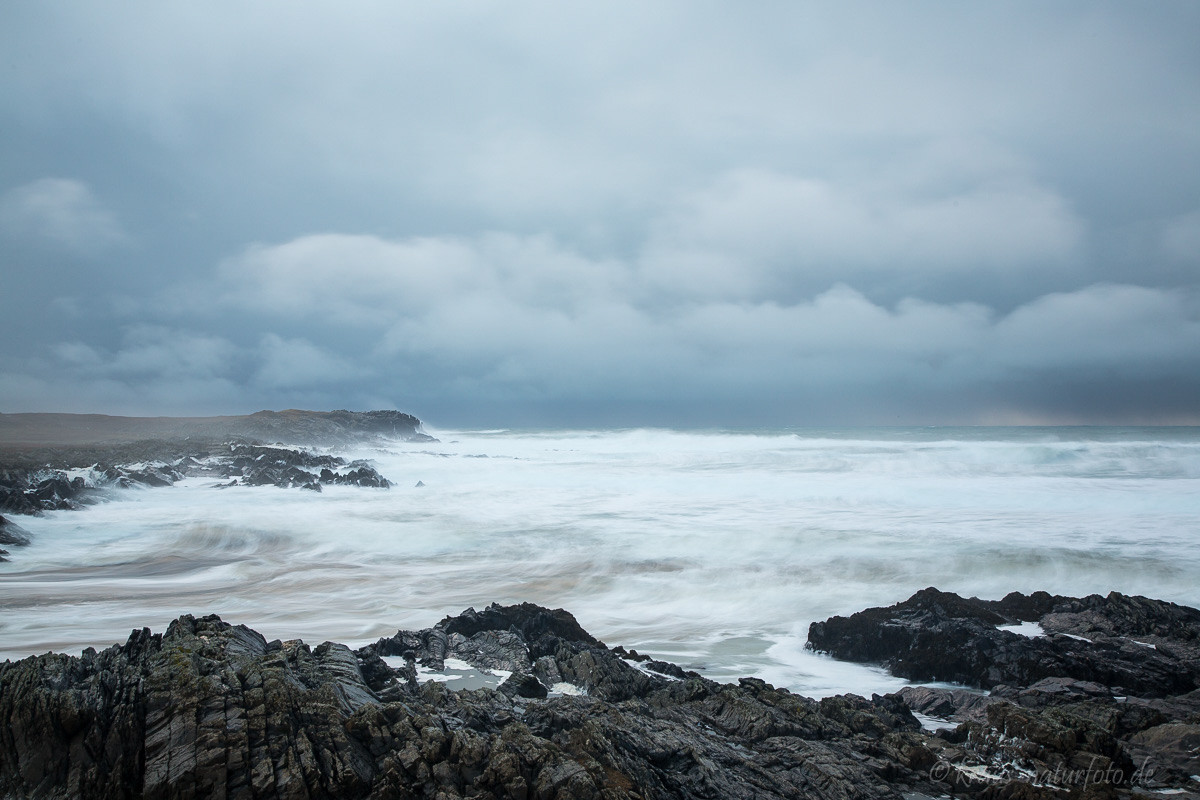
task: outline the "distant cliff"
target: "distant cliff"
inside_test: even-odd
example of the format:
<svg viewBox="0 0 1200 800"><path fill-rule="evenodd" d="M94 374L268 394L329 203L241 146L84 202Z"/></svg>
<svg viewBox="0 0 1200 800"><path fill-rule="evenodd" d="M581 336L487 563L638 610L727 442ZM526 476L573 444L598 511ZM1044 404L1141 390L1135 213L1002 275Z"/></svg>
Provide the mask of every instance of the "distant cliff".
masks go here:
<svg viewBox="0 0 1200 800"><path fill-rule="evenodd" d="M0 446L7 448L117 444L148 440L216 440L238 439L301 445L331 446L380 437L408 441L432 441L431 437L421 431L421 422L414 416L396 411L308 411L291 409L283 411L261 411L250 415L209 417L128 417L87 414L26 413L0 415Z"/></svg>

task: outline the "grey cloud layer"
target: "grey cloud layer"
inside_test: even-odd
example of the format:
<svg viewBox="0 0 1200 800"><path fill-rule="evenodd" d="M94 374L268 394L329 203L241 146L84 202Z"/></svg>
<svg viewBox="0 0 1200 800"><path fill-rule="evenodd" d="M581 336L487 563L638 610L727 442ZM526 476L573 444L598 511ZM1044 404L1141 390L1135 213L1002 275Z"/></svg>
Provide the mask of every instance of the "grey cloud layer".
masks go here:
<svg viewBox="0 0 1200 800"><path fill-rule="evenodd" d="M658 402L686 406L689 397L718 413L782 414L801 407L809 420L836 421L846 405L870 421L888 421L897 401L926 404L934 413L906 410L908 420L955 413L984 421L1027 421L1038 416L1076 422L1078 412L1029 406L1032 394L1065 382L1162 386L1200 373L1200 317L1194 292L1104 283L1041 296L1003 315L980 303L935 303L913 298L882 306L841 282L799 302L694 297L689 288L672 292L632 264L590 260L545 238L493 234L474 239L386 240L378 237L324 234L275 245L256 245L222 263L214 279L188 292L190 304L202 298L201 309L177 308L193 329L134 325L110 352L72 341L54 347L55 373L89 388L88 393L135 402L134 391L158 403L184 385L204 402L224 402L250 391L267 398L295 392L309 398L386 397L389 391L452 407L464 395L509 407L559 402L576 408L622 402L640 410ZM267 333L242 345L195 329L211 326L222 313L255 320L254 330L286 330L296 335ZM1146 421L1178 418L1183 408L1135 407L1131 400L1105 413ZM956 396L973 397L968 411L953 409Z"/></svg>
<svg viewBox="0 0 1200 800"><path fill-rule="evenodd" d="M0 40L14 67L0 82L0 237L4 261L0 409L214 414L284 406L398 406L446 423L671 424L1200 421L1200 58L1192 45L1200 14L1192 4L1019 4L1001 9L943 4L848 4L831 11L768 3L735 13L714 4L617 4L595 12L542 3L364 4L349 12L327 6L113 7L80 1L69 14L29 5L0 10Z"/></svg>
<svg viewBox="0 0 1200 800"><path fill-rule="evenodd" d="M0 224L7 238L15 240L25 239L82 253L115 245L125 240L126 236L112 213L101 206L87 185L75 180L44 178L9 190L0 199Z"/></svg>

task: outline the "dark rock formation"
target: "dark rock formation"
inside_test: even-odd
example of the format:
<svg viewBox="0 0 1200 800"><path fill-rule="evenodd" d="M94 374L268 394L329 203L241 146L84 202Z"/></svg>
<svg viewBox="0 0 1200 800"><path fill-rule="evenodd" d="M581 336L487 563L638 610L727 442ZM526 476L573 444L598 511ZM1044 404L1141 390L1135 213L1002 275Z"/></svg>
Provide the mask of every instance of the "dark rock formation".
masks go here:
<svg viewBox="0 0 1200 800"><path fill-rule="evenodd" d="M1154 765L1156 782L1168 786L1188 785L1196 781L1193 776L1200 775L1200 724L1194 721L1190 723L1169 722L1144 729L1129 737L1123 744L1129 756L1135 764Z"/></svg>
<svg viewBox="0 0 1200 800"><path fill-rule="evenodd" d="M437 626L450 634L459 634L471 636L482 631L511 630L520 634L528 641L534 641L546 635L603 647L602 643L595 639L582 628L571 614L560 609L549 610L530 603L524 603L516 606L502 607L494 604L479 612L469 609L458 616L444 618Z"/></svg>
<svg viewBox="0 0 1200 800"><path fill-rule="evenodd" d="M30 532L0 515L0 561L7 561L8 551L1 546L26 546L30 544Z"/></svg>
<svg viewBox="0 0 1200 800"><path fill-rule="evenodd" d="M122 488L129 488L137 486L150 487L167 487L188 475L183 470L166 464L161 464L156 466L146 466L139 468L97 465L95 470L101 477L98 482L100 486L110 486Z"/></svg>
<svg viewBox="0 0 1200 800"><path fill-rule="evenodd" d="M1077 598L1012 594L999 601L985 601L927 589L896 605L812 624L809 646L850 660L877 662L913 680L950 680L992 689L988 695L965 689L906 687L898 695L913 711L945 722L941 736L954 747L943 754L942 776L958 789L1000 791L1015 797L1058 796L1090 787L1094 791L1161 790L1200 794L1200 785L1189 776L1199 774L1200 687L1200 611L1166 602L1114 593ZM1030 636L999 628L1021 621L1039 623L1042 633Z"/></svg>
<svg viewBox="0 0 1200 800"><path fill-rule="evenodd" d="M642 798L886 798L914 800L950 795L986 798L1113 798L1165 787L1180 797L1193 787L1200 736L1200 692L1157 698L1118 696L1100 684L1060 676L1025 686L997 687L992 695L922 687L868 700L851 694L814 701L751 677L723 686L664 662L637 660L592 638L567 612L524 604L467 611L421 631L403 631L356 651L333 643L269 642L252 630L210 617L181 616L161 635L136 630L124 645L75 657L50 654L0 666L0 797L163 798ZM1163 638L1189 636L1188 610L1135 598L1145 614L1132 613L1130 604L1060 598L1100 630L1141 631L1152 617ZM479 669L512 672L496 689L454 689L442 682L419 683L417 667L439 669L453 656ZM922 730L910 708L935 716L962 716L961 724L935 734ZM970 600L937 599L951 619L983 619Z"/></svg>
<svg viewBox="0 0 1200 800"><path fill-rule="evenodd" d="M232 445L228 456L210 457L203 466L208 471L202 474L214 474L223 478L238 478L242 485L272 485L284 488L299 487L320 491L321 484L332 484L379 488L387 488L393 485L366 462L356 461L348 465L344 459L330 455L319 455L307 451L237 444ZM348 471L342 472L336 470L348 467ZM319 475L310 470L320 469Z"/></svg>
<svg viewBox="0 0 1200 800"><path fill-rule="evenodd" d="M906 708L896 699L845 698L821 705L757 681L731 687L696 678L680 681L646 675L586 634L567 613L530 606L495 607L445 620L432 630L402 633L356 652L328 643L311 649L299 642L269 642L246 628L227 625L215 617L181 617L162 635L136 631L125 645L76 658L47 654L0 667L0 796L111 798L135 797L622 798L898 798L904 785L933 788L921 769L935 758ZM385 665L379 651L406 646L427 659L439 658L448 641L456 653L477 652L482 663L539 664L586 691L586 696L547 696L532 670L517 671L499 690L454 691L439 683L416 684L409 659L398 670Z"/></svg>
<svg viewBox="0 0 1200 800"><path fill-rule="evenodd" d="M374 468L362 462L355 462L352 469L343 475L334 474L330 480L326 481L322 477L322 482L329 482L338 484L377 488L387 488L391 486L391 482L378 473Z"/></svg>
<svg viewBox="0 0 1200 800"><path fill-rule="evenodd" d="M925 686L909 686L901 689L898 694L906 703L913 712L923 714L937 719L957 722L968 721L982 722L986 720L986 706L1001 700L979 692L963 689L932 688Z"/></svg>
<svg viewBox="0 0 1200 800"><path fill-rule="evenodd" d="M392 483L362 460L348 463L340 457L308 451L236 442L218 445L185 447L178 444L159 442L133 446L138 458L135 462L103 461L87 464L93 477L87 481L82 477L68 478L66 472L43 466L0 469L0 510L23 514L37 514L44 511L71 509L103 499L107 489L167 487L186 477L214 477L235 485L258 486L269 485L320 491L323 483L387 489Z"/></svg>
<svg viewBox="0 0 1200 800"><path fill-rule="evenodd" d="M534 676L526 673L514 673L500 684L497 690L511 697L517 696L525 698L544 698L548 696L548 688Z"/></svg>
<svg viewBox="0 0 1200 800"><path fill-rule="evenodd" d="M1155 698L1181 694L1200 687L1200 611L1155 600L1112 593L1106 597L1064 598L1041 594L1028 597L1015 593L997 602L966 598L929 588L894 606L868 609L848 617L836 617L810 625L809 646L846 660L881 663L898 676L919 681L950 681L987 688L1003 685L1028 686L1048 677L1072 678L1121 689L1121 693ZM1039 621L1046 635L1031 637L998 627L1025 621Z"/></svg>
<svg viewBox="0 0 1200 800"><path fill-rule="evenodd" d="M30 542L30 537L29 532L20 526L0 515L0 545L27 546Z"/></svg>
<svg viewBox="0 0 1200 800"><path fill-rule="evenodd" d="M18 514L35 514L51 510L73 509L96 500L95 494L82 478L68 478L64 472L42 468L28 470L12 468L0 470L0 510Z"/></svg>
<svg viewBox="0 0 1200 800"><path fill-rule="evenodd" d="M325 412L291 410L279 412L267 411L240 417L183 418L139 418L60 414L0 414L0 511L23 515L75 508L102 500L106 488L165 487L185 477L210 476L245 485L272 485L320 491L322 485L339 484L386 489L392 484L370 465L299 449L262 446L262 442L282 441L312 446L332 446L379 441L436 442L421 430L418 418L396 411L353 412L344 410ZM91 468L94 478L68 477L66 470Z"/></svg>

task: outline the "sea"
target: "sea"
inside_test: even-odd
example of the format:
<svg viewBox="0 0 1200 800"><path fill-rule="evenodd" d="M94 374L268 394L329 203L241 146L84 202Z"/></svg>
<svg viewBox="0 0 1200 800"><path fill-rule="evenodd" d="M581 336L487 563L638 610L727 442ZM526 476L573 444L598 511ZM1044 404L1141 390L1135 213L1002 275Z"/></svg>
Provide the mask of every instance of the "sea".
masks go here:
<svg viewBox="0 0 1200 800"><path fill-rule="evenodd" d="M361 645L404 629L420 629L467 608L526 601L567 610L604 642L672 661L720 682L750 675L810 696L893 691L906 683L875 666L844 664L804 648L810 622L901 601L926 586L994 600L1012 591L1082 595L1115 591L1200 607L1200 428L1124 427L915 427L733 430L430 430L438 442L377 444L343 455L371 460L395 485L388 490L327 485L322 493L272 487L217 488L211 478L189 478L172 487L114 491L111 500L82 509L16 519L35 540L0 566L0 659L111 646L144 625L159 633L179 614L215 614L274 638Z"/></svg>

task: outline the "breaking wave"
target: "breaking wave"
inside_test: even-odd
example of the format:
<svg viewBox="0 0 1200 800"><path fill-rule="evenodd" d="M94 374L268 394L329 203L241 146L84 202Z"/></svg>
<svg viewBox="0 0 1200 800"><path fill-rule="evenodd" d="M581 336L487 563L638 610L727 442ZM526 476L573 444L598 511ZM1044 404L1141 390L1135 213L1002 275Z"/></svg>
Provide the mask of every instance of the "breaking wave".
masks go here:
<svg viewBox="0 0 1200 800"><path fill-rule="evenodd" d="M0 567L0 657L110 645L144 624L159 630L180 613L216 613L274 637L361 643L406 628L424 627L472 605L529 601L570 610L597 636L726 680L750 673L809 694L881 691L901 684L876 670L835 663L803 650L809 621L901 600L925 585L990 598L1015 590L1079 594L1117 590L1200 606L1200 429L932 429L682 432L659 430L438 432L439 442L350 454L371 460L397 485L388 491L330 485L320 494L271 487L214 489L211 481L191 479L168 488L126 493L120 501L21 521L36 541Z"/></svg>

